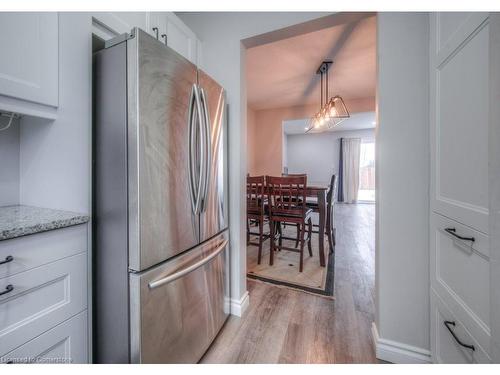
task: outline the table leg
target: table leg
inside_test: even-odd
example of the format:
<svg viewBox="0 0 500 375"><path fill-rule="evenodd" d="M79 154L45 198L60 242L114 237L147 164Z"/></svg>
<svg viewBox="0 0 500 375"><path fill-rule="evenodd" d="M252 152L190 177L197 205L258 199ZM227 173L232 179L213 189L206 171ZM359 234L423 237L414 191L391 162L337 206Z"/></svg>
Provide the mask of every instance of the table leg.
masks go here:
<svg viewBox="0 0 500 375"><path fill-rule="evenodd" d="M326 211L326 196L324 190L319 190L317 193L318 204L319 208L319 247L320 265L325 268L325 262L324 241L325 233Z"/></svg>

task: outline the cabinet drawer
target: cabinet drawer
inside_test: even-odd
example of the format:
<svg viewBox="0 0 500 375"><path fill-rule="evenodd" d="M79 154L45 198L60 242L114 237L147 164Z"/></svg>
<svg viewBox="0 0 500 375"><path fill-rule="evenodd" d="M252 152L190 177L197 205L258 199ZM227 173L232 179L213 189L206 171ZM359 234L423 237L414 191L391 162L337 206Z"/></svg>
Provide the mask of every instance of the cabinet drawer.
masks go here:
<svg viewBox="0 0 500 375"><path fill-rule="evenodd" d="M488 237L481 233L473 230L440 215L432 214L431 219L430 244L430 266L431 286L452 310L459 320L464 323L472 334L480 343L482 347L489 351L490 341L490 282L489 277L490 273ZM444 230L447 228L456 228L455 234L465 237L474 237L474 242L461 240Z"/></svg>
<svg viewBox="0 0 500 375"><path fill-rule="evenodd" d="M47 364L70 363L88 363L87 330L87 312L86 310L46 332L0 358L0 363L43 363Z"/></svg>
<svg viewBox="0 0 500 375"><path fill-rule="evenodd" d="M431 349L434 363L490 363L491 361L487 353L473 337L464 325L456 317L440 298L431 290ZM473 349L459 344L458 339L463 344L473 346ZM448 322L448 329L445 322Z"/></svg>
<svg viewBox="0 0 500 375"><path fill-rule="evenodd" d="M87 251L87 225L83 224L74 226L50 231L16 238L8 240L0 241L0 261L5 261L8 256L13 257L12 261L0 265L0 278L10 276L57 260L62 258Z"/></svg>
<svg viewBox="0 0 500 375"><path fill-rule="evenodd" d="M87 285L86 265L87 259L86 253L82 253L20 273L0 279L0 291L7 291L9 285L13 290L0 296L0 355L5 354L74 315L86 309Z"/></svg>

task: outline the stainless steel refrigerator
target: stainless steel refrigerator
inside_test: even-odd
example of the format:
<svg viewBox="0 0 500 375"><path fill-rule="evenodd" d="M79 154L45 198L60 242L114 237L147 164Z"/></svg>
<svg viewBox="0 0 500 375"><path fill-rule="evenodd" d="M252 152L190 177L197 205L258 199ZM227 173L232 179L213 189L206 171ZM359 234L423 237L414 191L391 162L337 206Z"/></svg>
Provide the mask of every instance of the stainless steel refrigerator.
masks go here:
<svg viewBox="0 0 500 375"><path fill-rule="evenodd" d="M94 82L93 215L93 291L94 361L100 363L195 363L201 358L221 328L229 313L228 191L226 107L224 89L205 73L180 55L139 28L107 43L105 48L94 55Z"/></svg>

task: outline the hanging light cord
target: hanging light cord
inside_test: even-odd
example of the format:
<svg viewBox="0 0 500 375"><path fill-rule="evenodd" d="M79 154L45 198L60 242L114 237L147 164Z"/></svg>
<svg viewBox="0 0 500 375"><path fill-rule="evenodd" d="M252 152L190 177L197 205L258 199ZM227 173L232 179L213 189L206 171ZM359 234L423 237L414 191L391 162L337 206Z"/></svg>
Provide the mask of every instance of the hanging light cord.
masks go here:
<svg viewBox="0 0 500 375"><path fill-rule="evenodd" d="M0 127L0 131L2 131L6 130L11 126L13 119L15 115L13 112L12 112L10 116L10 119L7 125L1 128Z"/></svg>

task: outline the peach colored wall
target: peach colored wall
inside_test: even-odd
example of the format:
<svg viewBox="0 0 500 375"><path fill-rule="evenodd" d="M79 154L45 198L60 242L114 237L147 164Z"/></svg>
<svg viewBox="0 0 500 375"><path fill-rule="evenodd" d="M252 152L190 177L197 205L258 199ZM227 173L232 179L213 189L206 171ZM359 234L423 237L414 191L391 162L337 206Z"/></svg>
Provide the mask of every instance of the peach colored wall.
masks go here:
<svg viewBox="0 0 500 375"><path fill-rule="evenodd" d="M247 106L247 172L251 175L255 175L255 152L256 148L255 143L256 128L255 115L255 111L251 109L251 108Z"/></svg>
<svg viewBox="0 0 500 375"><path fill-rule="evenodd" d="M248 140L247 150L248 154L248 172L252 175L280 175L282 171L283 155L283 135L282 124L284 120L304 119L310 116L319 109L317 105L309 105L281 108L269 109L254 111L252 123L247 119L247 128L252 128L252 141ZM365 112L375 110L375 98L365 98L367 99L346 100L346 105L351 113ZM249 135L250 130L247 130L247 136Z"/></svg>

